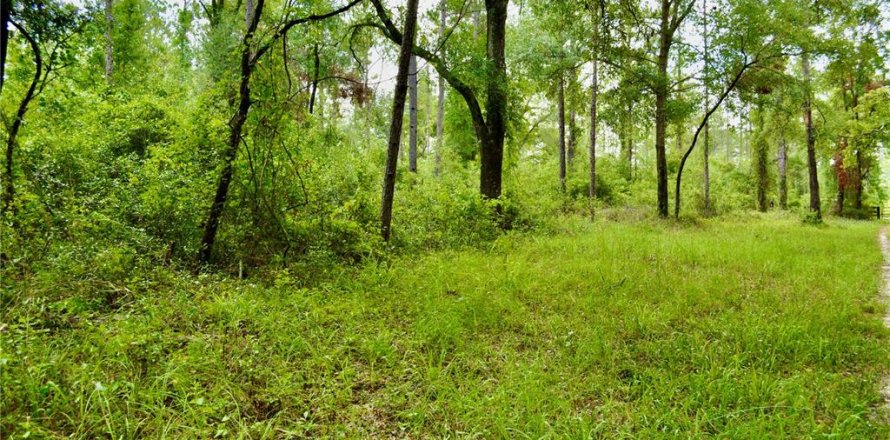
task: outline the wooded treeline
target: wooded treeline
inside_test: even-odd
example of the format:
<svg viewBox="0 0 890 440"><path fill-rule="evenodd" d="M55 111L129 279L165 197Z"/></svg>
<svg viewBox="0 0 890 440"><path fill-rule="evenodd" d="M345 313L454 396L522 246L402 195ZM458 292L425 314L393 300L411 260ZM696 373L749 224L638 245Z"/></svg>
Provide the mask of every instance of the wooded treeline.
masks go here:
<svg viewBox="0 0 890 440"><path fill-rule="evenodd" d="M743 210L789 210L817 222L824 213L863 218L886 200L879 163L890 140L890 116L888 4L882 0L827 1L797 0L520 1L494 0L206 1L108 0L71 3L58 0L4 0L0 11L2 116L5 145L2 192L4 260L30 264L49 258L133 260L149 254L155 261L254 266L303 260L359 260L393 246L407 248L477 244L507 229L546 226L568 212L596 218L598 211L652 212L661 217L724 215Z"/></svg>

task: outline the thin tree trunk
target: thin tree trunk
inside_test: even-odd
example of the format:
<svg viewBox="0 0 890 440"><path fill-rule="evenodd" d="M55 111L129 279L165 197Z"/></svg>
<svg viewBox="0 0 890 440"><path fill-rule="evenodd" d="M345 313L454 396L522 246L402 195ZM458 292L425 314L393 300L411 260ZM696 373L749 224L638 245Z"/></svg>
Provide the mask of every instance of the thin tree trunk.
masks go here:
<svg viewBox="0 0 890 440"><path fill-rule="evenodd" d="M577 133L576 118L576 113L573 108L568 111L567 138L567 163L570 168L576 155L576 139Z"/></svg>
<svg viewBox="0 0 890 440"><path fill-rule="evenodd" d="M388 242L391 234L392 211L399 152L407 91L412 49L414 44L417 16L418 0L407 0L406 19L399 58L397 80L394 92L393 104L383 188L381 216L381 232L383 240Z"/></svg>
<svg viewBox="0 0 890 440"><path fill-rule="evenodd" d="M561 192L565 193L566 189L566 128L565 105L565 95L564 91L565 85L564 77L561 72L558 81L558 147L559 169L559 182Z"/></svg>
<svg viewBox="0 0 890 440"><path fill-rule="evenodd" d="M704 129L703 162L703 202L705 215L711 215L710 184L710 154L709 123L706 122ZM709 82L707 78L709 74L710 57L709 48L708 19L707 0L703 0L703 15L704 19L703 24L704 62L704 74L706 79L704 84L705 106L706 112L710 105L710 95Z"/></svg>
<svg viewBox="0 0 890 440"><path fill-rule="evenodd" d="M821 202L819 189L817 164L815 150L815 136L812 118L812 105L811 101L812 97L809 56L806 52L802 56L802 67L805 86L805 95L803 107L803 118L806 130L807 153L809 181L810 203L810 210L816 215L817 219L821 219L822 214L821 209Z"/></svg>
<svg viewBox="0 0 890 440"><path fill-rule="evenodd" d="M858 211L862 211L863 189L863 164L861 148L859 148L858 139L854 138L852 140L855 151L855 174L853 183L854 187L854 208ZM855 121L859 120L858 108L859 98L855 83L851 77L850 84L852 99L852 107L853 117Z"/></svg>
<svg viewBox="0 0 890 440"><path fill-rule="evenodd" d="M480 28L480 15L481 13L479 5L473 5L473 38L474 40L478 39Z"/></svg>
<svg viewBox="0 0 890 440"><path fill-rule="evenodd" d="M767 152L768 144L765 138L764 115L764 107L762 102L758 102L757 115L757 134L753 142L752 152L754 156L753 164L755 169L756 190L757 210L764 213L768 210L767 201L767 194L769 181L768 176L768 156ZM763 97L758 100L762 101Z"/></svg>
<svg viewBox="0 0 890 440"><path fill-rule="evenodd" d="M113 12L113 0L104 0L105 28L104 34L105 40L105 78L108 83L111 83L113 76L114 65L113 56L113 43L112 32L114 23Z"/></svg>
<svg viewBox="0 0 890 440"><path fill-rule="evenodd" d="M778 168L779 203L780 210L787 210L787 153L787 144L783 135L779 142L777 158Z"/></svg>
<svg viewBox="0 0 890 440"><path fill-rule="evenodd" d="M445 80L441 73L438 73L438 90L437 113L436 138L435 169L434 175L438 177L441 172L444 126L444 112L445 90ZM446 0L440 0L439 9L440 16L439 25L439 39L441 42L444 38L446 22Z"/></svg>
<svg viewBox="0 0 890 440"><path fill-rule="evenodd" d="M237 110L230 122L230 133L224 159L224 163L214 198L204 225L204 231L199 252L199 262L204 265L210 262L212 252L220 221L228 195L229 188L233 174L234 166L241 140L242 131L251 105L250 90L250 81L255 63L252 45L254 36L262 11L264 0L258 0L255 8L251 1L247 3L245 16L250 18L242 43L241 58L241 76L239 90L239 102Z"/></svg>
<svg viewBox="0 0 890 440"><path fill-rule="evenodd" d="M417 159L418 153L417 149L418 135L418 86L416 57L412 54L410 58L408 78L409 104L409 171L413 173L417 173Z"/></svg>
<svg viewBox="0 0 890 440"><path fill-rule="evenodd" d="M28 42L31 48L35 64L35 72L30 85L19 105L13 122L9 130L6 145L5 157L6 161L5 166L5 181L3 201L3 213L7 212L11 210L15 213L14 202L15 197L14 174L14 150L17 143L17 137L30 103L37 94L37 88L43 74L43 60L40 48L35 39L23 28L11 20L9 22L16 26L19 31Z"/></svg>
<svg viewBox="0 0 890 440"><path fill-rule="evenodd" d="M311 91L309 107L309 113L313 115L315 106L320 76L320 60L318 44L315 44L313 48L313 67L314 65L313 76L311 86Z"/></svg>
<svg viewBox="0 0 890 440"><path fill-rule="evenodd" d="M598 90L599 86L598 79L598 61L596 57L598 54L594 56L592 67L592 79L591 94L590 117L589 150L589 163L590 169L589 194L591 219L595 219L596 211L596 148L597 132Z"/></svg>

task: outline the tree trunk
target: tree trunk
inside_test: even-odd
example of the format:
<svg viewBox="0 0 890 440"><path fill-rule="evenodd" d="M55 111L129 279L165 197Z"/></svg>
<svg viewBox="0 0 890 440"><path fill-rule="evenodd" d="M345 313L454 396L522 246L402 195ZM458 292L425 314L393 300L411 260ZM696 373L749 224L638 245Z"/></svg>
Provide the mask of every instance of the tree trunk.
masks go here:
<svg viewBox="0 0 890 440"><path fill-rule="evenodd" d="M590 175L589 186L589 192L591 219L595 218L596 210L596 151L597 129L598 93L599 84L598 81L598 61L596 58L597 54L593 58L592 69L591 102L590 109L589 156Z"/></svg>
<svg viewBox="0 0 890 440"><path fill-rule="evenodd" d="M15 213L14 201L15 197L14 174L14 150L17 143L17 137L30 103L37 94L37 87L43 73L43 60L40 48L35 39L23 28L10 20L19 30L22 35L28 42L31 48L35 64L35 72L30 85L19 105L14 119L9 129L6 145L5 158L5 181L3 201L3 213L7 212L11 210Z"/></svg>
<svg viewBox="0 0 890 440"><path fill-rule="evenodd" d="M474 40L478 39L480 28L480 15L481 13L479 5L473 5L473 38Z"/></svg>
<svg viewBox="0 0 890 440"><path fill-rule="evenodd" d="M768 156L767 151L768 145L764 131L764 109L762 103L758 103L757 116L757 134L753 141L753 145L752 152L754 156L754 162L756 186L756 198L758 211L765 212L768 210L767 201L768 181Z"/></svg>
<svg viewBox="0 0 890 440"><path fill-rule="evenodd" d="M657 61L658 77L655 89L655 120L656 136L655 140L657 181L657 203L658 215L663 218L667 218L669 209L667 178L666 147L666 135L667 127L666 106L669 92L668 83L668 66L670 49L672 42L672 37L669 27L671 1L662 0L660 38L659 51Z"/></svg>
<svg viewBox="0 0 890 440"><path fill-rule="evenodd" d="M815 136L812 119L812 105L811 101L812 97L810 71L809 55L805 52L802 56L802 67L805 86L805 94L803 108L803 118L806 130L807 153L809 181L810 203L810 211L816 215L817 219L821 219L822 214L821 209L821 203L819 190L818 175L815 147Z"/></svg>
<svg viewBox="0 0 890 440"><path fill-rule="evenodd" d="M566 128L565 105L565 95L564 91L565 85L564 77L561 72L558 81L558 147L559 169L559 182L561 192L565 193L566 189Z"/></svg>
<svg viewBox="0 0 890 440"><path fill-rule="evenodd" d="M383 188L381 216L381 232L383 240L388 242L391 235L391 229L392 211L400 143L408 84L408 79L414 41L417 18L418 0L407 0L406 19L398 63L398 74L394 93L393 104Z"/></svg>
<svg viewBox="0 0 890 440"><path fill-rule="evenodd" d="M853 182L854 196L854 208L858 211L862 211L863 189L863 164L861 148L859 148L858 139L854 138L852 140L855 151L855 173ZM852 107L853 117L855 121L859 120L858 108L859 98L855 83L851 77L850 84L852 99Z"/></svg>
<svg viewBox="0 0 890 440"><path fill-rule="evenodd" d="M313 115L315 106L320 76L320 60L318 44L315 44L313 48L313 67L314 65L313 76L311 86L311 92L309 106L309 113Z"/></svg>
<svg viewBox="0 0 890 440"><path fill-rule="evenodd" d="M704 127L703 152L703 206L705 215L711 215L710 184L710 154L709 123L706 122ZM709 82L708 80L710 60L708 32L708 17L707 0L703 0L703 32L704 54L704 71L705 79L704 84L705 106L705 111L709 110L710 104L709 100L710 96Z"/></svg>
<svg viewBox="0 0 890 440"><path fill-rule="evenodd" d="M573 109L569 111L568 116L569 118L567 128L568 132L567 137L567 163L570 168L576 155L576 140L577 132L576 117L577 117L576 113Z"/></svg>
<svg viewBox="0 0 890 440"><path fill-rule="evenodd" d="M250 81L255 65L255 61L252 47L253 39L262 11L264 0L258 0L255 8L251 1L247 3L245 16L250 18L242 43L241 58L241 76L239 90L239 103L235 114L230 122L230 133L224 157L224 165L218 182L217 189L206 220L204 224L204 231L199 252L199 262L204 265L210 262L212 252L220 221L228 195L229 188L233 174L235 161L241 141L242 130L247 118L251 104L250 93Z"/></svg>
<svg viewBox="0 0 890 440"><path fill-rule="evenodd" d="M417 159L418 153L417 149L418 135L418 86L416 57L412 54L410 58L408 78L409 104L409 171L413 173L417 173Z"/></svg>
<svg viewBox="0 0 890 440"><path fill-rule="evenodd" d="M435 170L435 176L439 176L441 169L444 128L443 130L444 116L445 86L445 80L440 72L438 75L438 91L437 114L436 137ZM440 16L439 25L439 41L442 41L444 38L446 22L446 0L440 0L439 9Z"/></svg>
<svg viewBox="0 0 890 440"><path fill-rule="evenodd" d="M787 210L787 144L783 135L780 139L778 150L777 158L778 168L778 174L779 206L781 210Z"/></svg>
<svg viewBox="0 0 890 440"><path fill-rule="evenodd" d="M485 134L481 140L480 163L480 191L483 197L490 199L499 199L502 192L502 181L504 144L506 132L506 121L508 100L507 87L507 77L505 55L505 42L508 7L508 0L486 0L487 38L487 57L492 69L487 76L487 89Z"/></svg>
<svg viewBox="0 0 890 440"><path fill-rule="evenodd" d="M105 79L110 84L113 77L113 42L112 33L114 21L113 16L113 0L104 0L105 28L104 34L105 40Z"/></svg>

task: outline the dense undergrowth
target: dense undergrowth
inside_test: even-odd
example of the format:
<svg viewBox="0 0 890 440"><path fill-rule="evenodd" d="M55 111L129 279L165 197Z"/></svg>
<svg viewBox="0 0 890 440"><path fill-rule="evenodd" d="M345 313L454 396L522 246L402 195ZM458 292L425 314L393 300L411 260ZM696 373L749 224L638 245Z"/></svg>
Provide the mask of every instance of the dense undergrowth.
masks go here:
<svg viewBox="0 0 890 440"><path fill-rule="evenodd" d="M790 217L768 216L683 223L587 221L568 216L548 226L547 233L511 233L473 248L365 260L356 266L329 266L323 274L293 265L240 280L219 274L198 275L158 264L123 271L119 263L135 256L108 251L93 261L54 262L55 266L35 266L3 277L0 433L6 438L142 438L278 438L316 436L374 437L641 438L709 437L750 438L887 438L890 428L874 416L879 379L890 361L887 330L880 325L883 308L878 301L880 256L874 223L832 221L824 227L809 227Z"/></svg>

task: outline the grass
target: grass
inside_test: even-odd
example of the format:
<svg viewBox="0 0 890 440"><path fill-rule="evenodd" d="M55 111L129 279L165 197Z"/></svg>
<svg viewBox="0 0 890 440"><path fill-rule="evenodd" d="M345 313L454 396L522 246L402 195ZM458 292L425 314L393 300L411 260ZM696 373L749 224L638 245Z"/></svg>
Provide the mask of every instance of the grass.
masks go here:
<svg viewBox="0 0 890 440"><path fill-rule="evenodd" d="M834 222L826 228L803 226L796 220L771 217L759 220L711 221L690 225L567 221L563 232L555 236L515 235L499 238L488 250L440 252L337 271L325 282L306 287L298 274L282 272L265 284L206 276L198 278L159 269L147 275L131 275L124 286L39 273L4 285L1 430L2 438L130 438L153 437L184 438L390 437L435 438L890 438L890 429L876 414L879 381L890 365L890 333L880 324L884 309L877 299L881 262L876 223Z"/></svg>

